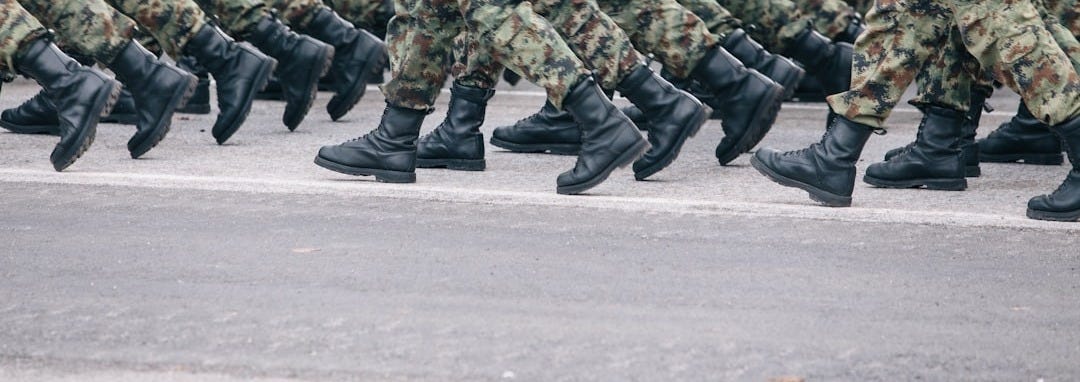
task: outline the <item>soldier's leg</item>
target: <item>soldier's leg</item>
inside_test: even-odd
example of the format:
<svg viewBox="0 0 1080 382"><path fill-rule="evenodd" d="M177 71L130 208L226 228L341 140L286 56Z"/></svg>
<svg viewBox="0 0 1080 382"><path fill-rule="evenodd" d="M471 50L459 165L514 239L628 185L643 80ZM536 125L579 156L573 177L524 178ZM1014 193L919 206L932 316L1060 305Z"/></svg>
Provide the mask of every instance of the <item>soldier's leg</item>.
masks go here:
<svg viewBox="0 0 1080 382"><path fill-rule="evenodd" d="M1059 165L1064 161L1060 139L1050 131L1048 126L1036 119L1022 102L1018 106L1017 114L984 139L978 142L980 160L986 162L1021 162L1026 164ZM1045 1L1046 8L1039 9L1047 28L1058 44L1070 58L1074 65L1080 61L1080 46L1075 37L1077 31L1071 31L1062 25L1075 24L1076 4L1075 0ZM1041 5L1036 3L1037 8Z"/></svg>
<svg viewBox="0 0 1080 382"><path fill-rule="evenodd" d="M999 80L1020 94L1025 104L1036 118L1049 125L1051 130L1062 138L1063 148L1073 165L1063 184L1052 194L1035 197L1029 201L1027 215L1034 219L1073 221L1080 219L1080 117L1080 76L1065 53L1045 27L1045 20L1028 0L991 0L971 1L951 0L950 4L956 16L966 46L982 65L994 68Z"/></svg>
<svg viewBox="0 0 1080 382"><path fill-rule="evenodd" d="M267 6L277 11L283 20L299 33L313 37L334 47L335 53L329 71L330 83L335 93L327 105L327 111L333 120L338 120L348 113L363 96L368 83L381 75L387 64L385 44L378 38L365 30L356 28L353 24L342 18L319 0L264 0ZM254 0L202 0L215 2L248 1Z"/></svg>
<svg viewBox="0 0 1080 382"><path fill-rule="evenodd" d="M306 116L317 94L319 78L329 70L334 54L334 48L313 38L295 33L277 19L271 15L270 10L262 0L198 0L199 5L205 10L217 17L220 24L233 36L250 43L263 52L277 60L278 64L274 73L281 92L281 98L287 102L281 122L291 131L295 130Z"/></svg>
<svg viewBox="0 0 1080 382"><path fill-rule="evenodd" d="M918 95L909 102L918 107L924 114L919 126L915 141L907 146L891 150L886 155L885 162L872 164L867 170L863 181L875 186L891 188L914 188L925 187L933 189L961 190L966 188L965 176L979 176L978 159L974 157L974 136L985 95L976 96L974 76L980 73L976 61L974 71L968 72L965 62L975 61L967 53L960 38L959 30L950 27L948 43L936 58L925 63L919 71L916 80ZM965 153L972 158L965 160Z"/></svg>
<svg viewBox="0 0 1080 382"><path fill-rule="evenodd" d="M216 79L217 100L220 111L211 132L220 145L228 140L242 125L250 110L255 93L265 85L275 66L275 61L256 50L234 42L217 28L208 23L207 16L193 0L107 0L116 8L136 21L142 28L147 30L172 57L191 56Z"/></svg>
<svg viewBox="0 0 1080 382"><path fill-rule="evenodd" d="M56 30L67 43L78 51L88 55L112 70L132 95L137 111L137 131L128 142L127 146L132 158L138 158L157 145L169 131L174 110L184 103L194 89L196 80L194 76L160 60L132 39L135 23L101 0L20 0L23 5L47 25Z"/></svg>
<svg viewBox="0 0 1080 382"><path fill-rule="evenodd" d="M752 165L763 174L780 184L800 188L809 192L812 199L829 206L850 206L855 177L855 164L872 132L884 128L883 123L917 73L947 40L948 30L952 24L952 16L948 8L934 0L920 0L911 2L891 1L878 1L866 17L868 29L856 42L855 58L852 70L853 79L849 91L832 95L828 99L831 110L839 115L834 117L821 141L806 149L785 153L770 149L759 150L751 161Z"/></svg>
<svg viewBox="0 0 1080 382"><path fill-rule="evenodd" d="M726 164L756 145L770 129L783 100L784 88L755 70L746 68L720 45L718 38L706 30L703 21L673 0L602 0L601 6L630 36L636 47L644 51L653 53L677 81L695 81L711 99L707 101L722 119L725 136L717 146L715 153L719 163Z"/></svg>
<svg viewBox="0 0 1080 382"><path fill-rule="evenodd" d="M660 171L674 160L686 139L695 133L705 121L706 114L703 106L690 95L676 89L668 82L654 73L644 64L642 56L633 47L626 33L601 11L594 0L575 0L571 1L537 1L533 8L538 14L546 16L565 39L572 50L594 73L605 91L618 91L635 105L644 110L648 120L649 139L652 147L645 156L634 164L635 178L642 180ZM570 124L570 129L579 130L576 124ZM547 115L544 110L539 115Z"/></svg>
<svg viewBox="0 0 1080 382"><path fill-rule="evenodd" d="M349 21L359 28L367 30L379 38L385 38L387 24L394 13L394 9L393 2L389 0L324 0L324 3L345 19Z"/></svg>
<svg viewBox="0 0 1080 382"><path fill-rule="evenodd" d="M755 39L764 43L767 49L792 58L801 63L809 75L818 81L825 94L830 94L846 90L850 83L851 47L849 43L835 41L813 28L810 16L803 14L792 0L749 0L747 1L720 1L720 3L745 23L758 26L751 33Z"/></svg>
<svg viewBox="0 0 1080 382"><path fill-rule="evenodd" d="M583 192L599 184L616 168L632 161L648 146L627 118L614 107L591 78L586 70L548 23L533 12L530 4L513 1L482 1L454 3L425 0L421 1L400 1L395 4L397 14L391 21L388 35L391 43L393 77L383 88L389 104L379 129L364 138L341 145L323 147L316 162L334 170L353 174L382 176L383 180L414 181L415 150L414 142L424 111L430 107L445 77L444 65L433 65L430 61L447 57L453 38L461 28L448 29L444 24L453 19L446 10L457 10L475 41L477 55L488 56L546 89L551 102L559 108L566 108L582 126L583 134L582 150L574 169L560 175L556 181L558 193L573 194ZM393 151L401 153L394 160L384 161L381 155L373 158L370 153ZM382 142L395 141L401 149L383 148ZM418 65L417 73L400 70L406 65ZM397 32L414 32L412 40ZM427 64L408 64L414 60L429 60ZM402 45L403 57L397 55L396 45ZM415 39L440 34L438 39ZM355 165L374 165L374 169ZM394 107L395 102L407 107ZM396 169L388 174L387 167Z"/></svg>
<svg viewBox="0 0 1080 382"><path fill-rule="evenodd" d="M63 53L49 41L45 28L14 0L0 0L0 71L7 82L17 73L30 77L47 90L47 95L58 110L60 141L49 156L55 170L62 171L76 161L89 147L93 141L100 115L108 113L119 94L120 85L95 69L81 65Z"/></svg>

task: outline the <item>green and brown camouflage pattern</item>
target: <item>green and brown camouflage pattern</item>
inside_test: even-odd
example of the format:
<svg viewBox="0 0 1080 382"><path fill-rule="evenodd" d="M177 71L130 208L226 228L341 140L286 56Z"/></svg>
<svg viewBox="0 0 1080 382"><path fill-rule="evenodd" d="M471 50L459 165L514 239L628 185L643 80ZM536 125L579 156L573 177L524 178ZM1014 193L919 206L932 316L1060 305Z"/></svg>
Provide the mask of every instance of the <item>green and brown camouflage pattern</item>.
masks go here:
<svg viewBox="0 0 1080 382"><path fill-rule="evenodd" d="M719 37L710 32L703 20L675 0L599 0L600 9L607 14L625 31L636 48L642 52L653 54L657 60L663 64L665 69L677 77L686 78L709 51L719 43Z"/></svg>
<svg viewBox="0 0 1080 382"><path fill-rule="evenodd" d="M159 43L166 53L173 57L178 57L182 54L183 48L208 22L206 15L193 0L107 0L110 4L122 13L135 20L139 27L146 30ZM85 0L97 2L101 0Z"/></svg>
<svg viewBox="0 0 1080 382"><path fill-rule="evenodd" d="M470 55L467 73L499 65L509 68L528 80L546 89L549 100L559 108L570 88L591 74L546 20L533 12L531 3L512 0L395 0L395 15L388 26L387 41L393 78L381 87L388 103L396 106L424 110L431 108L445 81L455 37L467 29Z"/></svg>
<svg viewBox="0 0 1080 382"><path fill-rule="evenodd" d="M136 23L102 0L18 0L22 7L46 27L54 30L66 49L89 56L102 63L111 63L122 49L131 41Z"/></svg>
<svg viewBox="0 0 1080 382"><path fill-rule="evenodd" d="M1046 22L1029 0L918 0L914 1L879 0L866 16L867 32L856 41L851 90L830 96L828 102L832 110L856 122L880 128L905 89L922 70L930 76L950 77L935 84L929 77L922 90L927 98L919 102L943 103L959 110L965 110L970 88L962 81L974 81L984 69L975 69L963 55L957 53L950 63L946 48L961 43L982 68L992 68L994 77L1019 93L1029 107L1041 121L1055 125L1079 114L1080 108L1080 77L1069 58L1048 30ZM949 37L954 25L959 28L959 41ZM953 88L954 95L941 96L943 88Z"/></svg>
<svg viewBox="0 0 1080 382"><path fill-rule="evenodd" d="M246 39L255 26L269 15L270 9L263 0L195 0L204 12L217 21L217 25L229 35L241 40Z"/></svg>
<svg viewBox="0 0 1080 382"><path fill-rule="evenodd" d="M13 78L16 66L15 61L22 48L26 47L28 43L46 35L47 31L44 26L17 2L13 0L0 0L0 73L6 81Z"/></svg>

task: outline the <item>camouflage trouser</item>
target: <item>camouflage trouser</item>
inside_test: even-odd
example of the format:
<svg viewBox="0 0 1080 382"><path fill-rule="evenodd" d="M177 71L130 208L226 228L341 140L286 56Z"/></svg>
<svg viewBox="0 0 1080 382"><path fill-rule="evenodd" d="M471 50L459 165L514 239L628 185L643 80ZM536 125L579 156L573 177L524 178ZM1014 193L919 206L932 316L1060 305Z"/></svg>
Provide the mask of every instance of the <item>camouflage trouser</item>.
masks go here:
<svg viewBox="0 0 1080 382"><path fill-rule="evenodd" d="M517 0L395 0L395 14L388 27L387 41L391 67L392 79L381 87L390 105L421 110L430 110L445 81L448 62L455 38L463 31L468 30L471 55L465 72L474 72L473 67L482 68L500 64L514 71L530 81L545 88L550 101L559 109L571 87L589 76L589 72L547 21L532 11L530 3Z"/></svg>
<svg viewBox="0 0 1080 382"><path fill-rule="evenodd" d="M307 26L316 11L321 7L325 7L321 0L197 0L198 4L208 13L216 17L219 23L230 35L243 39L253 30L254 26L267 17L271 9L275 10L283 22L295 28L302 28Z"/></svg>
<svg viewBox="0 0 1080 382"><path fill-rule="evenodd" d="M15 59L19 52L27 43L46 34L45 28L21 6L14 0L0 0L0 71L6 79L10 78L15 71Z"/></svg>
<svg viewBox="0 0 1080 382"><path fill-rule="evenodd" d="M633 70L643 64L644 57L638 52L634 48L625 32L600 9L595 0L535 0L533 4L533 11L548 20L575 54L581 59L585 66L593 70L596 78L602 88L612 91ZM456 64L453 73L458 81L464 85L482 88L490 88L494 86L502 68L498 63L476 54L476 41L467 38L467 57L466 65ZM471 67L474 71L464 71ZM468 64L475 61L474 66Z"/></svg>
<svg viewBox="0 0 1080 382"><path fill-rule="evenodd" d="M977 1L945 0L879 0L867 15L867 30L856 42L851 90L830 96L828 101L832 110L854 121L880 128L903 92L919 71L927 68L929 59L938 55L949 40L949 32L955 20L964 46L978 61L981 67L994 69L995 77L1018 92L1035 115L1048 124L1056 124L1080 113L1080 78L1069 59L1050 35L1034 6L1027 0L981 0ZM956 104L961 111L967 108Z"/></svg>
<svg viewBox="0 0 1080 382"><path fill-rule="evenodd" d="M102 0L19 0L23 7L43 24L56 32L66 48L91 57L102 63L111 63L122 49L130 42L135 28L135 22L126 17Z"/></svg>
<svg viewBox="0 0 1080 382"><path fill-rule="evenodd" d="M602 11L608 14L629 36L635 47L641 51L653 54L663 64L665 69L677 77L686 78L710 50L719 43L719 37L711 33L704 22L697 16L674 0L600 0L599 4Z"/></svg>
<svg viewBox="0 0 1080 382"><path fill-rule="evenodd" d="M371 31L376 30L385 30L388 20L385 15L393 15L393 2L388 0L324 0L324 3L345 19L351 22L356 26Z"/></svg>
<svg viewBox="0 0 1080 382"><path fill-rule="evenodd" d="M179 57L187 43L207 24L207 18L205 14L193 0L108 0L108 2L121 12L135 20L141 28L153 36L169 56ZM101 0L79 0L88 2Z"/></svg>

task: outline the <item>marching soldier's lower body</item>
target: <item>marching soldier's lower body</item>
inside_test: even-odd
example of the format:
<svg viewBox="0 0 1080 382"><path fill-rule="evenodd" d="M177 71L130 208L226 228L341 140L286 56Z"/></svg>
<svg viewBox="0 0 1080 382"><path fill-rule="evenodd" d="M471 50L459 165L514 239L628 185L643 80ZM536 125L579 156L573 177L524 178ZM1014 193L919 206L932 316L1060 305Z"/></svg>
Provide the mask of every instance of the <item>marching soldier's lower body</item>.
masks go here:
<svg viewBox="0 0 1080 382"><path fill-rule="evenodd" d="M415 182L416 145L422 120L430 111L447 75L445 70L454 39L460 32L468 30L477 55L485 56L521 74L527 79L545 88L549 99L557 108L568 110L581 125L583 138L582 149L573 169L560 175L557 180L557 192L565 194L581 193L603 182L612 171L637 159L649 146L627 117L618 110L596 84L585 67L547 22L533 12L529 3L510 0L459 1L455 0L398 0L395 4L396 14L387 30L393 78L382 86L387 102L379 127L366 135L339 145L322 147L315 163L334 171L356 175L373 175L381 182Z"/></svg>
<svg viewBox="0 0 1080 382"><path fill-rule="evenodd" d="M983 139L978 142L978 159L983 162L1000 163L1019 163L1039 165L1059 165L1064 162L1063 147L1059 138L1047 126L1036 118L1022 101L1018 106L1017 114ZM1080 62L1080 46L1075 38L1080 35L1080 3L1074 0L1061 1L1044 1L1045 9L1040 9L1043 13L1044 18L1048 18L1047 27L1058 44L1075 63Z"/></svg>
<svg viewBox="0 0 1080 382"><path fill-rule="evenodd" d="M47 30L14 0L0 0L0 72L8 82L15 74L25 75L33 79L45 89L41 97L55 106L56 130L61 139L51 153L50 160L57 171L62 171L75 162L90 146L94 139L99 118L110 111L120 92L121 85L96 69L85 67L62 52L50 42Z"/></svg>
<svg viewBox="0 0 1080 382"><path fill-rule="evenodd" d="M277 78L287 105L283 121L290 130L296 129L313 101L318 79L324 73L328 74L330 87L335 93L327 105L327 112L334 121L348 113L362 97L370 78L382 75L386 61L386 46L380 39L346 21L319 0L197 0L208 12L214 14L229 33L239 39L248 41L264 52L278 59ZM281 23L270 14L270 10L275 10Z"/></svg>
<svg viewBox="0 0 1080 382"><path fill-rule="evenodd" d="M173 113L190 96L195 84L195 79L192 75L159 60L131 38L136 27L134 22L100 0L83 1L67 0L50 1L38 0L20 0L21 4L34 16L59 34L61 41L70 49L85 55L111 69L118 79L133 96L136 112L134 120L138 130L127 144L131 157L138 158L158 144L166 135L170 127ZM44 91L20 108L4 114L4 124L12 122L13 130L28 125L42 131L55 133L59 124L55 107L47 102ZM22 110L33 115L17 115Z"/></svg>
<svg viewBox="0 0 1080 382"><path fill-rule="evenodd" d="M604 0L599 2L600 9L628 34L635 46L644 52L653 53L664 65L669 78L683 88L690 88L690 83L700 84L699 98L709 97L710 103L722 117L725 136L715 149L719 163L726 164L758 143L772 126L783 98L783 87L756 71L747 69L720 44L719 39L708 31L700 19L672 0ZM559 113L550 105L546 105L541 111L511 126L496 128L491 143L515 151L549 151L559 153L573 153L578 141L574 132L577 127L575 121L563 113ZM553 6L546 10L557 25L568 23L564 29L572 32L576 27L571 24L580 17ZM770 56L776 69L789 71L796 83L803 72L788 61ZM633 112L641 127L649 131L655 118L635 108L627 113ZM588 56L588 41L582 41L580 50L579 55ZM756 50L754 55L768 55L763 50ZM536 7L543 7L545 2L538 2ZM607 85L614 91L614 81ZM568 40L576 39L567 32Z"/></svg>
<svg viewBox="0 0 1080 382"><path fill-rule="evenodd" d="M97 61L113 69L133 94L139 131L129 144L133 156L137 157L153 146L167 130L173 109L184 102L174 102L179 91L161 91L181 82L186 86L190 78L185 72L182 81L177 79L173 68L149 61L153 58L132 37L133 24L130 20L117 14L117 10L133 19L141 27L140 31L149 33L164 52L176 58L186 54L195 57L215 76L220 111L211 132L219 143L223 143L241 127L249 112L255 94L267 81L275 65L274 60L253 49L237 44L208 22L202 10L191 0L108 0L111 7L101 0L71 1L21 0L31 11L41 14L43 19L48 20L76 50L84 50ZM41 97L35 97L18 108L5 111L2 118L4 127L51 126L52 107ZM95 15L90 23L83 22L87 13ZM132 67L113 67L117 65L128 65Z"/></svg>
<svg viewBox="0 0 1080 382"><path fill-rule="evenodd" d="M915 77L915 73L944 43L951 23L955 20L967 48L983 67L994 68L996 75L1007 85L1019 93L1034 114L1060 137L1074 167L1062 185L1054 193L1033 198L1028 205L1028 217L1052 220L1075 220L1080 218L1080 108L1080 77L1069 58L1054 40L1033 5L1025 0L969 1L936 1L926 0L913 3L879 1L867 16L868 30L856 43L859 58L854 61L852 90L828 97L830 108L837 114L821 141L805 149L785 153L764 148L755 154L752 163L763 174L781 184L806 190L814 200L830 206L850 206L855 177L855 165L867 140L874 131L883 130L882 122L900 96L894 89L902 89Z"/></svg>
<svg viewBox="0 0 1080 382"><path fill-rule="evenodd" d="M602 12L594 0L540 1L534 3L533 10L549 19L555 29L560 32L573 52L594 72L599 85L607 93L617 90L646 112L650 121L648 132L651 149L633 165L636 180L642 180L664 169L677 157L685 141L696 133L707 119L706 109L699 101L686 92L677 89L646 66L642 55L634 49L627 34ZM431 134L421 138L418 144L418 167L444 167L463 170L481 170L485 167L483 135L478 131L483 122L487 99L493 94L493 88L504 67L487 54L477 54L476 42L466 42L461 49L455 49L455 56L467 56L457 60L453 70L456 80L452 88L452 96L446 120ZM516 131L502 135L514 137L518 134L541 133L552 134L554 139L570 140L574 154L581 149L582 127L569 112L558 110L549 102L544 108L546 114L555 114L566 123L558 125L556 130ZM492 142L498 145L513 145L513 141L503 141L493 136Z"/></svg>

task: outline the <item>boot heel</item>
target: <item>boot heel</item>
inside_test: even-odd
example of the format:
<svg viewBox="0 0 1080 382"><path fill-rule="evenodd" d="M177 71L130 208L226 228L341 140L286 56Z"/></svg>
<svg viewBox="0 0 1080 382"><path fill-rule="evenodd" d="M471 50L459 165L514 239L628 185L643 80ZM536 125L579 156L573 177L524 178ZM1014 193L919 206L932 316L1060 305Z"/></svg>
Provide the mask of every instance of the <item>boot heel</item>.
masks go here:
<svg viewBox="0 0 1080 382"><path fill-rule="evenodd" d="M1064 156L1060 153L1055 154L1027 154L1022 156L1021 158L1026 164L1045 165L1060 165L1064 163Z"/></svg>
<svg viewBox="0 0 1080 382"><path fill-rule="evenodd" d="M482 159L427 159L417 158L416 163L416 168L445 168L450 170L465 171L483 171L486 167L486 160Z"/></svg>
<svg viewBox="0 0 1080 382"><path fill-rule="evenodd" d="M927 189L931 190L954 191L962 191L967 189L967 183L966 179L952 180L954 179L948 179L946 180L927 180L924 185Z"/></svg>
<svg viewBox="0 0 1080 382"><path fill-rule="evenodd" d="M416 176L414 172L404 172L380 170L371 170L372 174L378 182L389 183L416 183Z"/></svg>

